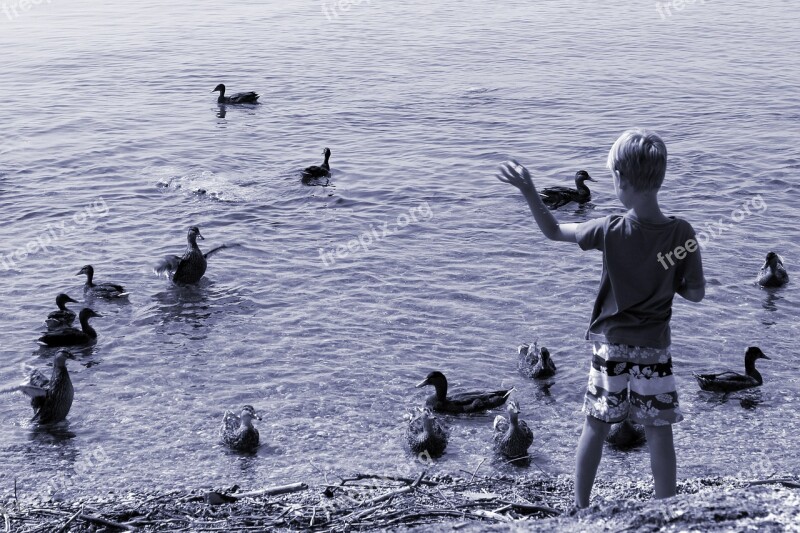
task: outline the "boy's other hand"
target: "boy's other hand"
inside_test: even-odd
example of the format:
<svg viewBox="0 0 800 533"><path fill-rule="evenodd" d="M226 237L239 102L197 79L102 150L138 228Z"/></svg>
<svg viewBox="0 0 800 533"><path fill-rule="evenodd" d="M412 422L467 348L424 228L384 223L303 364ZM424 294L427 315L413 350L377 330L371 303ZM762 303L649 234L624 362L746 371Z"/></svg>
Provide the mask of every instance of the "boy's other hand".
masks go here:
<svg viewBox="0 0 800 533"><path fill-rule="evenodd" d="M511 184L520 190L524 194L535 194L536 190L528 170L522 165L515 160L503 162L500 167L500 173L496 175L497 179L502 182Z"/></svg>

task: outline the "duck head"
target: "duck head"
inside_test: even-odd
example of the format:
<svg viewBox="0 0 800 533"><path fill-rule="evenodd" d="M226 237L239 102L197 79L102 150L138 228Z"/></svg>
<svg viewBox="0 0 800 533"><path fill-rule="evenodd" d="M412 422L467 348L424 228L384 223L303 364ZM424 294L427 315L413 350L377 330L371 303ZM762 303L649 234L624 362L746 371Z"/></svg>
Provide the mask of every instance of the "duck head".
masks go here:
<svg viewBox="0 0 800 533"><path fill-rule="evenodd" d="M434 371L429 373L425 379L417 384L416 387L419 388L424 386L431 385L435 387L437 397L441 400L446 398L448 384L444 374L438 371Z"/></svg>
<svg viewBox="0 0 800 533"><path fill-rule="evenodd" d="M220 96L224 96L224 95L226 88L224 84L220 83L211 91L214 92L220 92Z"/></svg>
<svg viewBox="0 0 800 533"><path fill-rule="evenodd" d="M589 175L587 171L583 170L579 170L581 171L576 172L575 181L578 186L582 185L586 181L596 181Z"/></svg>
<svg viewBox="0 0 800 533"><path fill-rule="evenodd" d="M778 264L783 265L782 259L776 252L771 251L766 254L764 266L761 268L765 268L769 267L772 272L775 272L776 268L777 268Z"/></svg>
<svg viewBox="0 0 800 533"><path fill-rule="evenodd" d="M546 347L542 347L540 351L540 356L542 361L545 362L551 359L551 355L549 351Z"/></svg>
<svg viewBox="0 0 800 533"><path fill-rule="evenodd" d="M87 277L87 282L91 282L93 278L94 271L92 265L86 265L75 275L86 275Z"/></svg>
<svg viewBox="0 0 800 533"><path fill-rule="evenodd" d="M79 314L79 318L82 323L88 322L89 318L102 317L102 315L89 308L83 308Z"/></svg>
<svg viewBox="0 0 800 533"><path fill-rule="evenodd" d="M507 404L506 408L509 414L509 420L512 425L516 425L517 423L520 412L519 403L515 400L510 400Z"/></svg>
<svg viewBox="0 0 800 533"><path fill-rule="evenodd" d="M261 418L253 412L247 409L243 409L240 416L241 426L246 427L252 427L252 420L254 419L261 420Z"/></svg>
<svg viewBox="0 0 800 533"><path fill-rule="evenodd" d="M196 244L197 239L204 240L204 238L200 232L199 228L197 226L193 226L188 229L187 239L190 244Z"/></svg>
<svg viewBox="0 0 800 533"><path fill-rule="evenodd" d="M60 350L57 354L54 359L54 368L66 368L66 359L74 359L74 355L67 350Z"/></svg>
<svg viewBox="0 0 800 533"><path fill-rule="evenodd" d="M324 156L326 162L328 161L331 155L331 151L330 149L326 147L322 152Z"/></svg>
<svg viewBox="0 0 800 533"><path fill-rule="evenodd" d="M56 304L60 310L66 310L66 303L78 303L77 300L72 299L71 297L66 294L62 293L57 295L56 300Z"/></svg>
<svg viewBox="0 0 800 533"><path fill-rule="evenodd" d="M756 347L748 347L745 354L745 365L752 364L759 359L771 359L764 354L760 348Z"/></svg>

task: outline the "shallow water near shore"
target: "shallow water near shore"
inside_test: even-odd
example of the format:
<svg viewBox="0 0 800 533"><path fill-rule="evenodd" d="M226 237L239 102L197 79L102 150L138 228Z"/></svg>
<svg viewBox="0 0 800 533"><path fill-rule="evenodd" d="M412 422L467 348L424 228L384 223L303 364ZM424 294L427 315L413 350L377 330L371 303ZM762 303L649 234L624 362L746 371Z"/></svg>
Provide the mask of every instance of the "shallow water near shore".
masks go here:
<svg viewBox="0 0 800 533"><path fill-rule="evenodd" d="M122 283L131 294L127 302L88 302L105 317L93 320L100 340L68 363L77 394L67 425L50 429L33 428L24 398L0 396L0 495L5 503L16 484L21 495L237 484L250 487L319 478L326 472L406 473L423 467L402 449L403 414L432 391L413 388L432 368L444 371L454 389L515 387L524 415L536 434L532 468L555 475L571 472L590 351L583 339L600 275L601 256L541 237L520 196L493 177L500 162L513 156L530 167L538 186L568 185L579 168L596 177L591 205L559 211L560 220L575 222L620 211L605 164L606 152L621 130L637 124L661 133L670 151L669 173L661 197L667 213L685 218L708 236L703 256L709 287L701 305L675 300L672 353L685 420L675 431L680 476L737 475L756 478L800 468L793 445L800 430L796 345L800 330L800 231L797 227L798 119L798 6L779 0L693 4L662 19L651 3L636 8L620 0L582 8L558 2L364 2L335 13L315 2L248 2L229 9L179 0L118 4L79 0L38 4L12 18L0 13L5 127L0 152L0 262L3 339L0 384L19 382L29 366L46 369L54 354L34 342L58 291L81 299L81 265L93 263L97 279ZM184 250L186 229L196 223L206 237L200 247L239 244L214 256L202 284L178 289L150 272L159 257ZM491 452L491 415L452 420L450 446L431 471L473 471ZM758 362L766 383L760 390L725 399L699 392L691 372L742 370L744 350L756 344L773 360ZM216 440L223 411L252 403L264 417L258 425L264 445L253 457L226 452ZM536 339L549 348L560 370L547 391L516 372L516 345ZM648 471L647 451L607 452L599 475L636 478ZM752 283L769 249L783 255L793 281L780 290L762 290ZM332 149L330 187L302 187L298 170L321 161L324 146ZM210 90L223 81L231 92L256 90L262 105L220 108ZM489 460L480 471L514 473L521 469ZM744 397L756 400L753 410L741 407Z"/></svg>

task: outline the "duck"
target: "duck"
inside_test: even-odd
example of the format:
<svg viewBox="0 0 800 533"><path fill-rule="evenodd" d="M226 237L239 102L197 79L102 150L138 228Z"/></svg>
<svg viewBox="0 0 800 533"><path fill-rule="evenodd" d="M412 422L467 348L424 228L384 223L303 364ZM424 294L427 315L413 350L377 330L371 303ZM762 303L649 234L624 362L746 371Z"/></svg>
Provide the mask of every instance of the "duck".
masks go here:
<svg viewBox="0 0 800 533"><path fill-rule="evenodd" d="M40 370L33 370L27 382L17 386L1 390L2 393L21 392L30 397L34 414L31 420L43 424L49 424L63 421L68 415L74 399L74 389L66 365L66 360L75 358L72 354L65 350L61 350L54 359L53 368L50 380Z"/></svg>
<svg viewBox="0 0 800 533"><path fill-rule="evenodd" d="M530 344L523 344L518 347L518 351L520 358L518 361L518 370L525 376L530 378L541 379L552 377L556 372L556 366L551 357L549 350L545 347L539 348L537 342Z"/></svg>
<svg viewBox="0 0 800 533"><path fill-rule="evenodd" d="M317 179L326 178L330 178L330 168L329 161L331 153L330 149L326 147L323 151L324 161L320 166L310 166L305 169L302 174L302 179L303 183L307 184Z"/></svg>
<svg viewBox="0 0 800 533"><path fill-rule="evenodd" d="M76 317L76 313L66 307L66 303L79 303L74 299L65 293L61 293L56 296L56 303L58 310L49 313L45 323L46 327L50 330L58 329L72 326L73 323Z"/></svg>
<svg viewBox="0 0 800 533"><path fill-rule="evenodd" d="M167 256L154 268L154 272L159 275L164 275L171 278L172 282L179 285L195 284L202 278L207 268L207 260L215 253L228 247L224 244L204 253L198 248L197 239L205 240L197 226L193 226L189 228L187 236L188 246L183 256L171 255Z"/></svg>
<svg viewBox="0 0 800 533"><path fill-rule="evenodd" d="M512 400L507 403L506 408L508 412L508 420L501 415L497 415L493 423L494 435L494 445L495 451L509 459L517 459L528 455L528 449L534 441L533 433L525 421L519 419L520 409L517 401Z"/></svg>
<svg viewBox="0 0 800 533"><path fill-rule="evenodd" d="M730 371L713 374L693 374L702 390L714 392L733 392L756 387L763 385L763 379L761 375L755 367L755 361L759 359L771 359L764 354L760 348L754 347L748 347L745 353L745 375Z"/></svg>
<svg viewBox="0 0 800 533"><path fill-rule="evenodd" d="M89 319L102 316L89 308L85 308L80 311L79 315L80 329L72 327L65 328L48 332L41 336L38 340L39 343L46 346L69 346L87 344L95 341L97 337L97 333L89 323Z"/></svg>
<svg viewBox="0 0 800 533"><path fill-rule="evenodd" d="M417 388L429 385L435 386L436 392L426 399L426 406L436 412L456 414L465 413L480 413L503 405L513 389L507 390L464 392L448 395L448 384L445 375L437 370L429 373L425 379L416 385Z"/></svg>
<svg viewBox="0 0 800 533"><path fill-rule="evenodd" d="M245 405L238 416L230 410L225 412L219 432L220 438L223 443L233 450L238 451L251 452L256 450L259 445L259 432L252 424L253 419L261 420L261 417L257 415L254 408L249 405Z"/></svg>
<svg viewBox="0 0 800 533"><path fill-rule="evenodd" d="M423 408L420 415L414 418L410 421L405 434L407 444L411 452L417 454L426 453L432 457L438 457L443 454L448 442L449 437L449 433L446 427L433 414L429 408Z"/></svg>
<svg viewBox="0 0 800 533"><path fill-rule="evenodd" d="M640 445L646 441L644 426L631 422L628 418L620 422L612 424L608 434L605 440L613 447L620 449L629 449Z"/></svg>
<svg viewBox="0 0 800 533"><path fill-rule="evenodd" d="M770 251L766 256L765 262L758 275L757 282L761 287L779 287L784 285L788 282L789 278L788 274L784 266L782 258L774 252Z"/></svg>
<svg viewBox="0 0 800 533"><path fill-rule="evenodd" d="M591 193L584 181L596 181L585 170L581 170L576 173L575 178L576 189L560 186L543 189L540 194L544 204L553 209L557 209L571 202L576 202L580 204L587 202L591 199Z"/></svg>
<svg viewBox="0 0 800 533"><path fill-rule="evenodd" d="M124 287L120 285L106 282L95 283L93 280L94 273L94 269L92 265L86 265L75 275L87 275L87 280L84 286L84 292L101 298L110 299L114 299L126 297L129 293L125 292Z"/></svg>
<svg viewBox="0 0 800 533"><path fill-rule="evenodd" d="M225 96L226 86L221 83L216 86L212 92L219 92L220 94L217 100L218 104L258 104L257 100L259 99L260 95L254 92L247 92L237 93L230 96Z"/></svg>

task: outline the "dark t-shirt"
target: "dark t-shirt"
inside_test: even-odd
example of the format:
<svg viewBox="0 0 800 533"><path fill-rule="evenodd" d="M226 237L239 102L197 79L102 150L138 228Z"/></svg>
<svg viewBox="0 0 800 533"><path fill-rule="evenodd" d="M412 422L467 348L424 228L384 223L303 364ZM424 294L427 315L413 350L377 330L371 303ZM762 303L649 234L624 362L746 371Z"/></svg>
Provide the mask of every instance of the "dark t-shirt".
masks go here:
<svg viewBox="0 0 800 533"><path fill-rule="evenodd" d="M600 285L586 339L619 344L659 348L666 348L671 344L670 323L674 295L684 279L688 288L699 288L705 285L700 254L693 228L687 221L672 217L669 222L658 224L640 222L632 214L608 216L579 224L576 233L578 243L583 250L596 249L603 252L603 266Z"/></svg>

